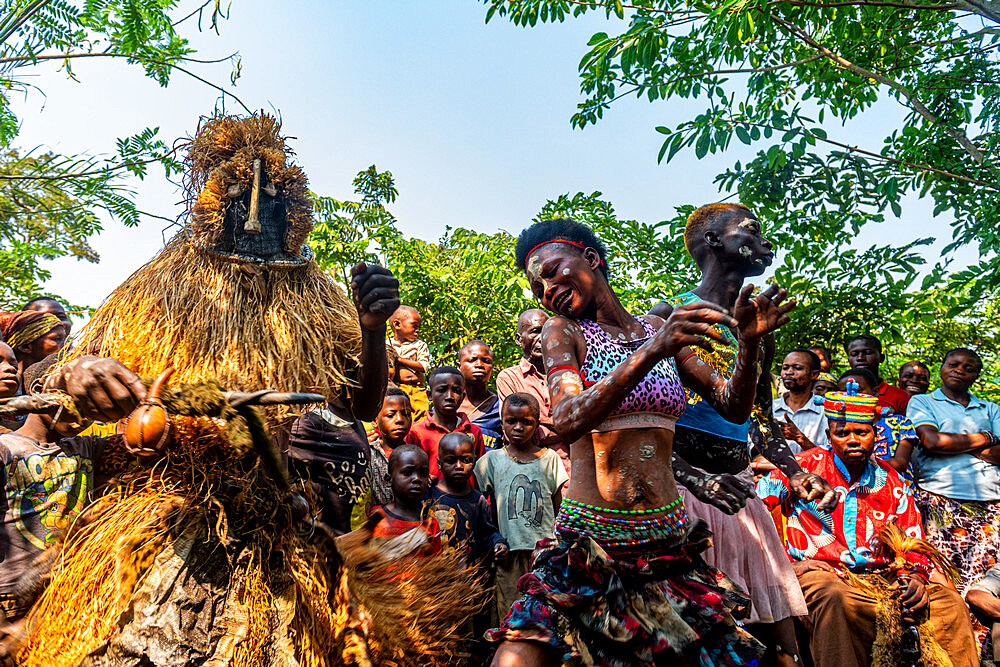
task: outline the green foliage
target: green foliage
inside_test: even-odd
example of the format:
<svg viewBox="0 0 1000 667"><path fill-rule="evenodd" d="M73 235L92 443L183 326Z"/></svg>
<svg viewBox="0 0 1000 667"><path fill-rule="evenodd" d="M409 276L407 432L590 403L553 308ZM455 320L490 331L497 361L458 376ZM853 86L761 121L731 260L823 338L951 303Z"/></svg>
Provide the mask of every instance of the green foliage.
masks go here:
<svg viewBox="0 0 1000 667"><path fill-rule="evenodd" d="M391 172L379 172L374 164L367 169L358 173L353 182L356 194L360 195L360 201L342 201L332 198L312 194L315 218L314 228L307 241L314 253L317 263L326 270L332 273L345 288L349 286L352 267L359 262L377 262L384 261L378 253L379 243L376 239L393 239L399 236L395 217L386 209L386 205L394 202L398 194Z"/></svg>
<svg viewBox="0 0 1000 667"><path fill-rule="evenodd" d="M741 201L778 223L776 232L787 232L786 219L816 220L820 231L798 238L808 259L822 258L833 237L836 251L843 250L842 234L855 235L865 224L881 222L885 211L899 217L906 195L932 199L935 213L951 217L954 242L948 249L977 243L984 259L958 276L963 282L978 281L978 290L967 291L966 307L983 291L1000 287L1000 235L996 231L1000 218L998 157L1000 113L1000 10L996 2L944 4L858 0L825 4L808 0L728 0L713 5L672 0L597 0L591 4L564 0L486 0L488 19L500 15L523 27L601 10L620 31L594 34L580 63L581 90L585 98L571 122L578 128L597 122L618 98L632 96L654 102L681 99L702 100L706 110L672 127L662 126L660 158L668 161L688 149L698 158L728 150L735 140L759 149L749 164L736 164L716 179L721 190L738 192ZM859 118L875 104L886 101L898 102L910 112L897 127L886 128L882 145L854 148L852 136L828 138L826 120L842 123ZM908 286L918 272L908 271L897 285Z"/></svg>
<svg viewBox="0 0 1000 667"><path fill-rule="evenodd" d="M1000 362L1000 294L981 299L982 307L971 313L958 314L969 289L955 286L906 291L910 272L925 262L916 250L927 242L925 238L899 247L875 246L860 253L848 247L851 234L822 219L812 224L803 217L788 221L788 226L764 230L781 247L776 277L800 301L790 324L778 331L776 348L780 351L818 343L838 350L840 367L844 367L843 342L857 333L873 333L883 339L888 359L883 371L890 380L904 360L921 359L935 372L945 350L967 345L982 352L988 369ZM470 339L483 339L494 348L497 369L515 364L521 352L512 342L518 314L537 305L530 297L524 277L513 263L514 238L506 233L486 234L462 228L449 229L434 243L403 236L387 207L398 195L391 172L379 172L373 164L354 179L356 202L317 197L318 222L308 240L320 265L346 284L351 267L358 261L374 261L390 268L399 280L402 300L422 312L422 335L439 363L455 363L457 350ZM619 220L611 203L598 192L560 195L544 204L535 221L567 216L590 225L607 246L611 283L627 309L642 314L659 300L695 286L701 277L683 244L683 228L692 207L679 207L672 219L652 224L631 220ZM1000 400L1000 381L987 372L975 389L983 396ZM835 238L825 254L815 258L810 252L809 233ZM926 278L928 286L940 282L939 267Z"/></svg>
<svg viewBox="0 0 1000 667"><path fill-rule="evenodd" d="M513 339L518 313L534 305L525 297L527 283L513 263L513 238L507 233L485 234L462 228L450 229L435 243L406 237L397 229L395 217L384 207L395 201L398 194L391 172L380 172L373 165L358 174L353 183L359 201L342 201L327 197L314 196L318 221L307 241L315 254L317 263L345 285L349 282L350 268L359 261L376 262L390 269L399 280L402 303L414 306L422 315L421 338L428 343L432 355L439 364L455 364L459 347L469 340L482 338L492 346L498 369L514 364L521 354Z"/></svg>
<svg viewBox="0 0 1000 667"><path fill-rule="evenodd" d="M32 88L21 70L47 60L59 61L67 75L75 79L71 64L78 58L121 58L143 67L145 74L166 87L173 73L194 52L177 30L185 20L209 12L213 30L228 13L221 0L211 0L186 17L172 17L178 0L85 0L73 4L64 0L11 0L0 9L0 222L0 275L6 288L0 297L2 307L20 305L26 297L41 293L41 284L50 277L42 262L64 256L95 262L99 259L86 240L103 229L99 211L128 226L137 224L143 212L137 209L125 176L146 177L149 165L158 162L168 177L181 169L174 152L158 135L158 128L147 128L130 137L118 139L113 153L102 155L65 155L19 151L14 147L20 125L10 106L11 95Z"/></svg>
<svg viewBox="0 0 1000 667"><path fill-rule="evenodd" d="M386 263L400 281L402 301L417 308L422 314L421 337L428 342L432 356L442 364L456 364L458 349L467 341L477 339L486 341L493 349L497 370L516 364L522 352L513 340L519 313L537 305L526 297L527 281L514 267L513 256L514 239L507 233L485 234L462 228L448 229L436 243L398 237L385 247Z"/></svg>

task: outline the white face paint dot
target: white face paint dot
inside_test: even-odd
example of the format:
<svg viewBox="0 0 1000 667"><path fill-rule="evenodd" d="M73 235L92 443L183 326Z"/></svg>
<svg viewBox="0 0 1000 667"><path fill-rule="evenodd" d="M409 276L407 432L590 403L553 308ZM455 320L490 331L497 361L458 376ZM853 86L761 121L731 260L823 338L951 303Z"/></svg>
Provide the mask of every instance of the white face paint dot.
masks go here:
<svg viewBox="0 0 1000 667"><path fill-rule="evenodd" d="M567 267L562 269L562 275L568 275L571 273L571 269Z"/></svg>

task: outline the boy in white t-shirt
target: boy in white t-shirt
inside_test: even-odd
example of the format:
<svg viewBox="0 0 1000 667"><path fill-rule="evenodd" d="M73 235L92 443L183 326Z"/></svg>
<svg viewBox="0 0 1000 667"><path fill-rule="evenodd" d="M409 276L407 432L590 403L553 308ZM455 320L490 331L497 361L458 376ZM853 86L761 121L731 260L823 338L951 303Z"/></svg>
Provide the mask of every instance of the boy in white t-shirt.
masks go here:
<svg viewBox="0 0 1000 667"><path fill-rule="evenodd" d="M479 489L488 496L497 518L500 531L509 544L509 555L497 563L496 584L496 598L499 617L503 619L511 605L521 596L516 587L518 579L531 569L531 554L539 540L554 537L554 521L562 496L562 489L569 478L558 456L553 450L539 446L539 404L531 394L517 392L505 398L501 411L501 422L503 433L503 447L486 453L476 464L475 475Z"/></svg>

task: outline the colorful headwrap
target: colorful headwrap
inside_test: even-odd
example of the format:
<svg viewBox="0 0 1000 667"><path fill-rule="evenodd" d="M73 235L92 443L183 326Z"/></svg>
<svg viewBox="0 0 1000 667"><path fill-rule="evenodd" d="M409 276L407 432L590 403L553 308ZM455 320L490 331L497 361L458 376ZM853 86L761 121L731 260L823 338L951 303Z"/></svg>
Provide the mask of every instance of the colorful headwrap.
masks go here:
<svg viewBox="0 0 1000 667"><path fill-rule="evenodd" d="M816 405L824 404L824 411L828 421L840 421L872 424L891 410L887 408L877 408L877 397L858 393L859 384L850 379L847 384L847 392L830 392L823 396L817 396L813 399Z"/></svg>
<svg viewBox="0 0 1000 667"><path fill-rule="evenodd" d="M834 385L838 384L836 377L830 373L826 372L820 372L816 380L817 381L827 382Z"/></svg>
<svg viewBox="0 0 1000 667"><path fill-rule="evenodd" d="M10 347L15 349L25 345L29 345L50 332L56 327L62 325L59 319L51 313L46 313L34 311L0 313L0 336Z"/></svg>

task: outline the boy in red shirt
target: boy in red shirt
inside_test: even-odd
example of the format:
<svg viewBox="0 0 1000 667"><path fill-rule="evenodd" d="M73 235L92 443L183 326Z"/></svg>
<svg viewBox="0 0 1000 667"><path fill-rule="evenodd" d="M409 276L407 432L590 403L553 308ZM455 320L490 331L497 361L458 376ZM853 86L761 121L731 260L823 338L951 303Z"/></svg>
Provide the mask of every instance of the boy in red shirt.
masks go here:
<svg viewBox="0 0 1000 667"><path fill-rule="evenodd" d="M438 444L443 436L452 432L466 433L473 441L476 460L485 453L485 445L481 430L469 421L466 415L458 410L465 398L465 380L459 369L451 366L442 366L431 372L428 378L428 393L433 409L432 413L419 422L413 425L405 440L407 443L417 445L427 453L430 461L430 475L440 479L440 471L438 465Z"/></svg>
<svg viewBox="0 0 1000 667"><path fill-rule="evenodd" d="M377 509L382 516L372 532L372 543L384 561L393 560L410 555L429 556L441 552L440 528L433 514L425 508L424 498L429 486L428 459L426 453L418 447L404 444L394 449L389 458L389 471L393 495L393 501Z"/></svg>

